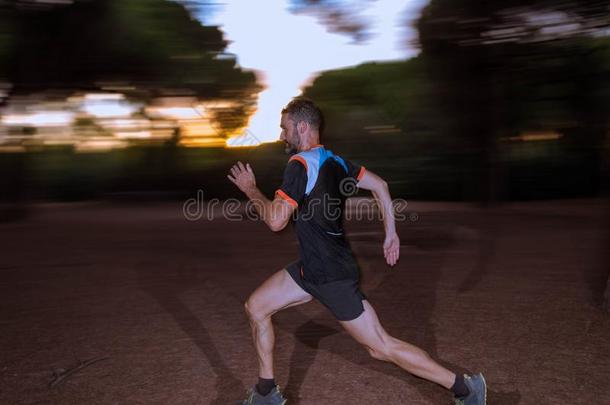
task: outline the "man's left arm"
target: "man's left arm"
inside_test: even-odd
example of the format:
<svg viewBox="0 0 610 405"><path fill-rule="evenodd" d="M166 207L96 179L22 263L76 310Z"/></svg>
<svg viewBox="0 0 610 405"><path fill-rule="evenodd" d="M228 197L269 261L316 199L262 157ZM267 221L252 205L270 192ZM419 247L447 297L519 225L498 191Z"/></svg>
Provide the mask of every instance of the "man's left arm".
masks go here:
<svg viewBox="0 0 610 405"><path fill-rule="evenodd" d="M370 190L377 201L383 217L386 238L383 245L384 255L386 261L390 266L394 266L399 259L400 245L400 241L396 230L393 204L386 181L371 171L367 170L363 171L357 184L359 188Z"/></svg>
<svg viewBox="0 0 610 405"><path fill-rule="evenodd" d="M277 194L273 200L269 199L258 189L253 171L249 164L244 165L242 162L239 162L230 169L231 174L227 176L253 203L261 217L271 230L276 232L281 230L286 227L293 212L295 207L283 198Z"/></svg>

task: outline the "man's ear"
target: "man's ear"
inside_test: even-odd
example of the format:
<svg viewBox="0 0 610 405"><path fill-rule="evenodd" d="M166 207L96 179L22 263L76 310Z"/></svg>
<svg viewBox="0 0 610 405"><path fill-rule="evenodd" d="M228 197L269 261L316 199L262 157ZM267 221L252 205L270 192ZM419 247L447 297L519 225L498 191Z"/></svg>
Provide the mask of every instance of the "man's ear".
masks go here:
<svg viewBox="0 0 610 405"><path fill-rule="evenodd" d="M300 135L305 134L308 128L308 123L305 121L299 121L299 122L297 125L297 130L299 134Z"/></svg>

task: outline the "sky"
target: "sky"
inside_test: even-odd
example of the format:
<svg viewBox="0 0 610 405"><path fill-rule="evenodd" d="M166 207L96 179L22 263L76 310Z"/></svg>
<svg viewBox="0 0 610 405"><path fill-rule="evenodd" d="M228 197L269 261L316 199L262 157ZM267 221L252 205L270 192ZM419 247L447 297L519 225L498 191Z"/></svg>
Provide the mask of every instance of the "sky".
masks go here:
<svg viewBox="0 0 610 405"><path fill-rule="evenodd" d="M347 35L331 32L313 15L291 13L288 9L288 0L267 0L263 1L243 0L227 0L224 4L217 6L213 13L202 14L199 19L206 25L219 25L230 44L226 51L236 55L238 63L242 68L256 70L260 82L267 87L259 96L257 112L251 117L245 137L233 139L229 144L246 144L254 142L269 142L279 139L280 111L291 99L301 93L301 89L313 80L318 72L357 65L369 61L384 61L406 59L417 54L419 50L409 45L417 34L409 24L417 18L426 1L420 0L379 0L361 3L368 5L361 14L371 23L370 28L371 37L365 43L356 43Z"/></svg>

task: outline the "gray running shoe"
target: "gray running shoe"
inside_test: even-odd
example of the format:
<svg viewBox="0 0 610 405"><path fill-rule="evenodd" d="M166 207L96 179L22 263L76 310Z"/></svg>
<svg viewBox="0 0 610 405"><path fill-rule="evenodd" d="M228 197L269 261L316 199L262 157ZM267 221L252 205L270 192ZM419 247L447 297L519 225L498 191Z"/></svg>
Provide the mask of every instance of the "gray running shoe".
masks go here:
<svg viewBox="0 0 610 405"><path fill-rule="evenodd" d="M255 387L251 388L248 392L247 398L242 401L237 403L237 405L285 405L287 401L283 396L280 391L279 385L277 385L265 396L263 396L258 393Z"/></svg>
<svg viewBox="0 0 610 405"><path fill-rule="evenodd" d="M455 397L455 405L486 405L486 398L487 388L485 380L482 374L480 373L472 376L464 375L464 381L470 391L468 395L464 397Z"/></svg>

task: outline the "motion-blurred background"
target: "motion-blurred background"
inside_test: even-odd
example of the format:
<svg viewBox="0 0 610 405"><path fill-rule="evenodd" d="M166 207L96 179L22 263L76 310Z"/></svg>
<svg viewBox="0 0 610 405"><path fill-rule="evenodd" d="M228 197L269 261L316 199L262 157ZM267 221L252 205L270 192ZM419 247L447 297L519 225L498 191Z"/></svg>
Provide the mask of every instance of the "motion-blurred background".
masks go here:
<svg viewBox="0 0 610 405"><path fill-rule="evenodd" d="M415 200L497 201L599 196L607 188L610 103L610 12L607 1L479 1L289 0L264 2L231 1L95 0L3 0L0 11L0 185L4 220L20 215L28 202L60 200L184 198L203 188L206 198L238 195L225 178L226 169L238 158L253 162L261 186L270 193L279 184L286 157L278 140L280 109L294 96L304 94L319 103L327 118L322 142L337 153L360 162L388 179L394 196Z"/></svg>
<svg viewBox="0 0 610 405"><path fill-rule="evenodd" d="M409 202L397 229L401 239L401 259L392 269L383 261L384 226L365 209L344 224L360 266L363 288L390 333L420 347L458 373L483 370L490 384L489 404L607 404L610 342L610 292L610 212L608 208L610 177L610 1L577 0L259 0L0 0L0 404L225 404L237 401L256 377L256 362L243 302L262 281L298 257L298 246L290 229L273 234L260 222L223 217L216 198L243 197L225 175L236 160L252 163L259 187L270 196L278 186L288 157L279 139L280 110L295 96L303 94L318 103L327 118L321 142L336 153L365 166L388 180L392 196ZM275 314L277 380L292 405L448 403L448 393L389 364L378 362L346 335L325 308L314 302ZM199 218L186 218L184 207L193 202Z"/></svg>

